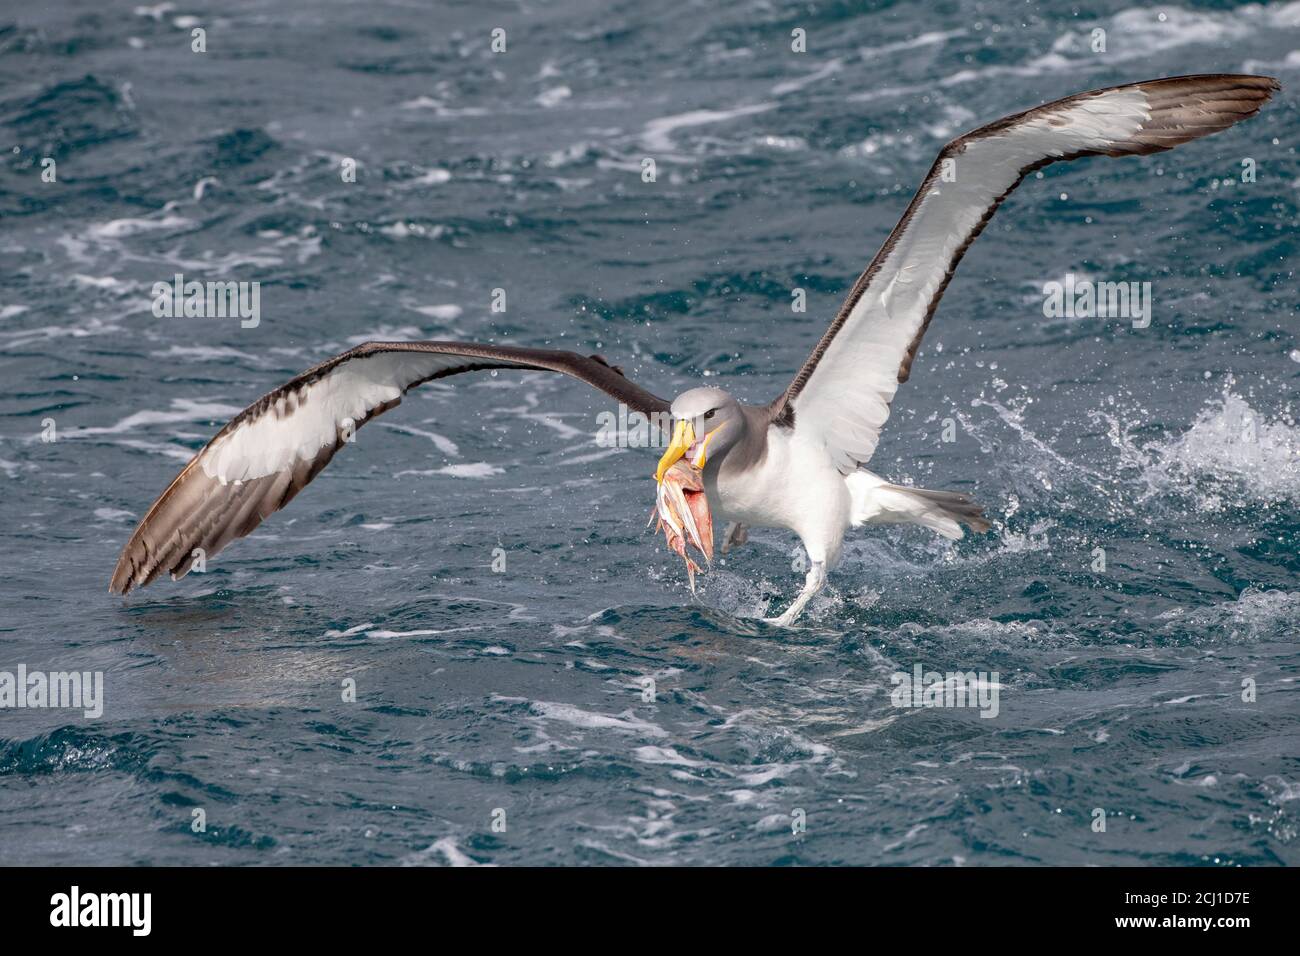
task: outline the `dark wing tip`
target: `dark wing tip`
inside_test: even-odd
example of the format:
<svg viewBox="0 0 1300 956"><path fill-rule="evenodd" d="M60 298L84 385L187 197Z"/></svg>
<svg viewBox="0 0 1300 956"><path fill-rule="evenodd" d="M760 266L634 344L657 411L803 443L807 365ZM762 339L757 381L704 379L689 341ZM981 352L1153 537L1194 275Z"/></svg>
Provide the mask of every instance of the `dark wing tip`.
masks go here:
<svg viewBox="0 0 1300 956"><path fill-rule="evenodd" d="M1281 83L1274 77L1260 74L1230 73L1214 73L1210 74L1194 74L1160 78L1140 82L1136 85L1148 88L1166 86L1183 86L1194 84L1209 87L1218 87L1226 84L1244 87L1252 87L1273 92L1281 89Z"/></svg>
<svg viewBox="0 0 1300 956"><path fill-rule="evenodd" d="M134 557L139 531L138 527L123 549L116 564L108 586L108 593L126 595L136 584L135 578L136 564Z"/></svg>
<svg viewBox="0 0 1300 956"><path fill-rule="evenodd" d="M1255 115L1282 86L1274 77L1246 74L1206 74L1153 80L1134 84L1148 99L1151 119L1128 140L1118 145L1115 155L1161 152L1190 141L1219 132Z"/></svg>
<svg viewBox="0 0 1300 956"><path fill-rule="evenodd" d="M1140 82L1134 85L1149 96L1155 108L1198 108L1217 113L1234 113L1244 117L1253 114L1277 92L1281 90L1281 83L1272 76L1248 74L1204 74L1164 78ZM1193 102L1185 102L1189 96Z"/></svg>
<svg viewBox="0 0 1300 956"><path fill-rule="evenodd" d="M125 595L135 588L146 586L154 580L163 569L161 566L155 566L150 574L145 572L149 548L145 538L150 528L149 514L136 528L124 546L115 567L108 586L109 594Z"/></svg>

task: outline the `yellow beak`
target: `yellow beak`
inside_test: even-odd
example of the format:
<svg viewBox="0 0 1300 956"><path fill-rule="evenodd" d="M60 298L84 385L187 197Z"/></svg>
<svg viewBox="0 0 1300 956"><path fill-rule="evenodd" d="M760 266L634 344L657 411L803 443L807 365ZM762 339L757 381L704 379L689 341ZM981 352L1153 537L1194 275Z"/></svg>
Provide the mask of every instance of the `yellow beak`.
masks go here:
<svg viewBox="0 0 1300 956"><path fill-rule="evenodd" d="M678 420L669 446L659 461L655 475L657 482L662 482L665 473L680 459L685 455L687 451L694 443L695 439L693 427L688 420Z"/></svg>
<svg viewBox="0 0 1300 956"><path fill-rule="evenodd" d="M695 443L695 435L693 427L688 420L679 420L675 428L671 443L659 461L655 476L657 481L662 482L664 475L672 465L682 458ZM694 466L701 469L706 467L708 448L712 438L729 423L725 421L705 434Z"/></svg>

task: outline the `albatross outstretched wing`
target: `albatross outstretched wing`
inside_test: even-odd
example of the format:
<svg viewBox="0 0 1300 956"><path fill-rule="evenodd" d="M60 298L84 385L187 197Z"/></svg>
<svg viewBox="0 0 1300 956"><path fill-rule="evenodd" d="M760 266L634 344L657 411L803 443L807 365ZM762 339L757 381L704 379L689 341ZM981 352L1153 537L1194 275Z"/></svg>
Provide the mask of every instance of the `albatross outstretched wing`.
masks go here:
<svg viewBox="0 0 1300 956"><path fill-rule="evenodd" d="M405 391L426 382L470 371L511 368L560 372L582 380L647 416L668 412L669 403L634 384L601 358L564 351L449 342L374 342L362 344L307 371L258 400L232 419L187 465L151 507L123 549L108 588L120 594L149 583L165 571L178 578L189 572L196 548L210 558L236 538L249 534L261 521L284 506L323 469L356 428L400 403Z"/></svg>
<svg viewBox="0 0 1300 956"><path fill-rule="evenodd" d="M997 121L966 134L946 145L896 226L855 285L831 325L786 392L769 407L775 421L793 426L823 444L840 472L849 473L871 459L898 385L907 380L919 343L959 262L1001 203L1026 174L1051 163L1091 155L1123 156L1161 151L1222 130L1255 114L1280 86L1273 78L1247 75L1200 75L1155 80L1078 94Z"/></svg>

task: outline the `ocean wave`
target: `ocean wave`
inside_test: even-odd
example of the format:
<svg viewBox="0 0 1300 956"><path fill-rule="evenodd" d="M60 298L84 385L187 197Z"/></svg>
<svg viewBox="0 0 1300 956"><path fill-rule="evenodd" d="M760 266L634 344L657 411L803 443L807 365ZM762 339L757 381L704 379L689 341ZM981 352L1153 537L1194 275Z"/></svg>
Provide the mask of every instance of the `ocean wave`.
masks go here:
<svg viewBox="0 0 1300 956"><path fill-rule="evenodd" d="M1143 444L1114 416L1108 416L1112 444L1120 451L1123 465L1137 471L1136 480L1146 486L1140 500L1170 493L1193 498L1199 511L1214 512L1232 507L1300 501L1300 426L1287 411L1270 420L1232 390L1231 380L1220 397L1208 401L1185 432Z"/></svg>
<svg viewBox="0 0 1300 956"><path fill-rule="evenodd" d="M1168 634L1182 633L1215 638L1224 634L1232 642L1268 640L1294 640L1300 636L1300 592L1248 587L1234 600L1200 607L1170 609L1157 616L1161 629Z"/></svg>

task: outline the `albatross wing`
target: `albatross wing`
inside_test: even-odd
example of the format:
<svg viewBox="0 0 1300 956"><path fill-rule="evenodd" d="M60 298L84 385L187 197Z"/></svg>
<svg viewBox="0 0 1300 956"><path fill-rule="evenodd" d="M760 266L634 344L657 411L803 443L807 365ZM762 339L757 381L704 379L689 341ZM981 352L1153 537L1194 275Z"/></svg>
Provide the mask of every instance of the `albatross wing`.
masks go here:
<svg viewBox="0 0 1300 956"><path fill-rule="evenodd" d="M1094 155L1120 156L1161 151L1225 129L1255 114L1280 86L1275 79L1261 76L1216 74L1161 79L1078 94L1000 120L970 132L945 146L900 220L855 285L831 325L786 392L769 407L773 420L820 440L837 468L846 475L871 459L898 385L906 381L919 344L958 263L1002 202L1027 173L1054 162Z"/></svg>
<svg viewBox="0 0 1300 956"><path fill-rule="evenodd" d="M261 521L284 506L318 474L361 425L397 405L408 390L429 381L476 370L516 368L560 372L582 380L648 416L669 411L669 403L636 385L598 356L581 356L573 352L448 342L369 342L329 359L259 399L230 421L185 467L147 512L123 549L109 585L110 591L123 593L149 583L165 571L177 579L189 571L197 548L210 558L234 539L249 534Z"/></svg>

